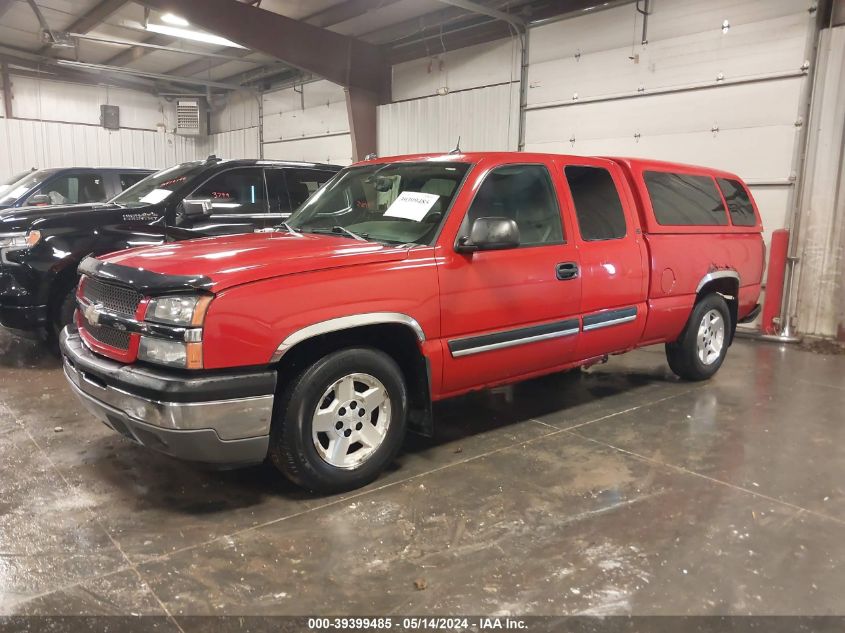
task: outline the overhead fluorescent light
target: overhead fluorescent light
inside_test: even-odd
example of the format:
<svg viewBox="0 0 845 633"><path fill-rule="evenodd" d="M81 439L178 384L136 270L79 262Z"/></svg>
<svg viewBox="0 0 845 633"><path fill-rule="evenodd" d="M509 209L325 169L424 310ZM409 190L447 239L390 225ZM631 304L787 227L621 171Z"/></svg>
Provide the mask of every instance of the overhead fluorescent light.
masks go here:
<svg viewBox="0 0 845 633"><path fill-rule="evenodd" d="M189 22L185 19L179 16L175 15L171 13L166 13L161 16L161 20L167 24L180 27L186 27L190 26Z"/></svg>
<svg viewBox="0 0 845 633"><path fill-rule="evenodd" d="M244 49L246 48L223 37L202 31L161 24L151 23L147 23L146 30L150 32L166 35L177 38L186 39L216 45Z"/></svg>

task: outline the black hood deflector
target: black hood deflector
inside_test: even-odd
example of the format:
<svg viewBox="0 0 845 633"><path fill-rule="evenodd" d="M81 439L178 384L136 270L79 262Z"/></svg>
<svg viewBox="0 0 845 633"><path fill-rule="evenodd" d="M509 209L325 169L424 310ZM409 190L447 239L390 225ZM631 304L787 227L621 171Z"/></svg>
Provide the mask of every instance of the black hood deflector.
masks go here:
<svg viewBox="0 0 845 633"><path fill-rule="evenodd" d="M102 261L92 257L86 257L80 264L78 268L79 273L133 288L142 294L163 294L184 291L210 291L213 285L212 279L202 275L169 275L132 267Z"/></svg>

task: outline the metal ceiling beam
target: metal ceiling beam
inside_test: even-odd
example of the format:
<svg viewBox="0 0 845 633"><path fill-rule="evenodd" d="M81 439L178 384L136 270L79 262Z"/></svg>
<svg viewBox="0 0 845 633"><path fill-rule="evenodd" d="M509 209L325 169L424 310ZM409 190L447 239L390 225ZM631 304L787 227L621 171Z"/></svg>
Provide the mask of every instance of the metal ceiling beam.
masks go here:
<svg viewBox="0 0 845 633"><path fill-rule="evenodd" d="M206 59L197 59L173 69L169 71L183 76L192 76L202 72L210 71L212 69L224 65L228 61L210 61ZM244 61L251 61L245 58L254 53L248 49L239 49L232 54L233 59L238 58ZM223 80L227 81L231 79L228 77Z"/></svg>
<svg viewBox="0 0 845 633"><path fill-rule="evenodd" d="M378 1L370 0L346 0L322 10L309 15L300 20L317 27L325 28L359 17L367 12L380 10L398 1L399 0L382 0Z"/></svg>
<svg viewBox="0 0 845 633"><path fill-rule="evenodd" d="M108 59L104 63L108 65L119 66L123 66L136 60L145 55L150 51L141 46L134 46ZM167 46L179 40L162 35L153 35L143 40L143 43L159 46Z"/></svg>
<svg viewBox="0 0 845 633"><path fill-rule="evenodd" d="M302 18L301 21L321 28L327 28L335 25L361 16L368 12L378 10L395 3L399 0L382 0L376 4L371 0L347 0ZM182 65L169 71L184 76L190 76L202 72L206 72L223 65L223 63L209 62L201 59ZM253 51L244 50L234 53L240 57L247 57ZM224 81L231 81L239 75L235 74L225 78Z"/></svg>
<svg viewBox="0 0 845 633"><path fill-rule="evenodd" d="M73 32L68 32L67 35L73 38L87 40L97 42L128 46L138 46L155 50L159 50L178 53L187 55L205 57L224 60L223 64L229 61L238 61L244 56L252 52L239 50L234 54L226 54L196 50L185 49L173 46L166 46L128 40L119 38L96 36Z"/></svg>
<svg viewBox="0 0 845 633"><path fill-rule="evenodd" d="M87 72L105 72L123 74L139 77L157 79L192 85L198 85L229 90L237 90L241 87L234 84L184 77L161 73L150 72L129 68L67 60L56 60L57 65L64 67L69 67Z"/></svg>
<svg viewBox="0 0 845 633"><path fill-rule="evenodd" d="M298 21L279 14L231 0L205 0L201 4L191 0L141 0L142 4L158 10L178 14L194 25L238 43L252 50L263 52L299 69L322 77L340 85L357 87L377 94L383 99L389 99L389 68L379 47L335 32Z"/></svg>
<svg viewBox="0 0 845 633"><path fill-rule="evenodd" d="M524 31L526 27L525 21L518 17L497 9L486 6L472 0L438 0L442 3L463 9L469 12L487 16L507 23L511 25L519 31Z"/></svg>
<svg viewBox="0 0 845 633"><path fill-rule="evenodd" d="M103 0L71 24L66 30L82 34L87 33L98 26L114 13L127 4L128 0Z"/></svg>

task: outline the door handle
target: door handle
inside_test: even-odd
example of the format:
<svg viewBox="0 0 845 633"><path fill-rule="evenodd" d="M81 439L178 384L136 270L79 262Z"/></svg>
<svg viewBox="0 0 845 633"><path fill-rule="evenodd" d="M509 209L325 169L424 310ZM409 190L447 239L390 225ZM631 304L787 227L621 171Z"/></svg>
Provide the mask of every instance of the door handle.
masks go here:
<svg viewBox="0 0 845 633"><path fill-rule="evenodd" d="M555 268L556 272L556 276L558 280L568 280L577 278L579 273L578 265L574 262L566 262L557 264Z"/></svg>

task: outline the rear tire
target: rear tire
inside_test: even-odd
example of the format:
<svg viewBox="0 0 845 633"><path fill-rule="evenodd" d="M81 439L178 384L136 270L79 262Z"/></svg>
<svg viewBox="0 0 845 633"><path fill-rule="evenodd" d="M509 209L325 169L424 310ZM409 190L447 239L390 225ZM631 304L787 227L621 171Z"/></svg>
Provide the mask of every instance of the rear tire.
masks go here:
<svg viewBox="0 0 845 633"><path fill-rule="evenodd" d="M700 381L708 379L717 372L724 360L729 343L732 325L729 308L725 300L721 295L713 293L705 296L697 302L683 331L677 341L666 344L665 349L668 363L673 372L683 379L691 381Z"/></svg>
<svg viewBox="0 0 845 633"><path fill-rule="evenodd" d="M328 354L315 362L290 383L280 397L272 422L269 452L270 462L295 483L311 492L332 493L355 489L373 481L393 459L401 446L405 433L408 404L407 388L400 368L390 356L376 349L360 347L342 350Z"/></svg>

